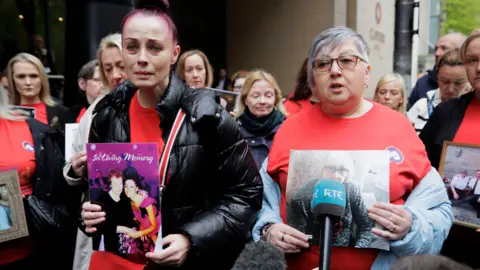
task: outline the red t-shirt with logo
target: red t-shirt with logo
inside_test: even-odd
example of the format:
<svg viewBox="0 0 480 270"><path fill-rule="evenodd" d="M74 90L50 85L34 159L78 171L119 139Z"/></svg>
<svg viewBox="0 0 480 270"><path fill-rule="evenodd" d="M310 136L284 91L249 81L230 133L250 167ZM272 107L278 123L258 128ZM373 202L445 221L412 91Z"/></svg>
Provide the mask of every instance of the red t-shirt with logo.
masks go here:
<svg viewBox="0 0 480 270"><path fill-rule="evenodd" d="M1 151L0 158L0 171L12 169L17 169L21 188L22 194L31 194L32 190L31 179L36 168L35 156L32 136L28 124L24 121L12 121L4 119L0 119L0 147ZM33 245L29 237L25 237L18 239L5 242L0 244L0 266L14 262L26 257L33 252Z"/></svg>
<svg viewBox="0 0 480 270"><path fill-rule="evenodd" d="M419 182L429 171L431 167L423 144L415 132L410 122L403 115L377 103L373 103L373 107L363 116L351 119L334 117L324 113L321 106L317 104L290 117L285 121L277 132L270 151L267 170L273 179L279 183L282 193L280 209L282 219L286 224L286 191L290 150L388 150L390 154L390 203L402 205L408 195ZM333 247L331 255L331 269L371 269L379 250ZM312 246L308 249L298 254L287 255L288 269L312 269L318 266L319 246Z"/></svg>
<svg viewBox="0 0 480 270"><path fill-rule="evenodd" d="M476 144L480 144L480 120L479 122L480 114L480 102L477 98L473 98L468 106L463 119L453 141L456 142L463 143Z"/></svg>
<svg viewBox="0 0 480 270"><path fill-rule="evenodd" d="M48 120L47 116L46 105L43 103L37 103L35 104L21 104L20 106L35 108L35 119L43 123L48 125Z"/></svg>

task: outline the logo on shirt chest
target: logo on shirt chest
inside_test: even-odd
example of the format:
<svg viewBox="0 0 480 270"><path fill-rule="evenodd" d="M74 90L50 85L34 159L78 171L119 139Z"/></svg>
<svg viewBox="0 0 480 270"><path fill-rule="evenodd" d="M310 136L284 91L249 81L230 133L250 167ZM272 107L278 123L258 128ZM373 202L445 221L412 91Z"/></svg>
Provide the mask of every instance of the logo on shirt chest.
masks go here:
<svg viewBox="0 0 480 270"><path fill-rule="evenodd" d="M30 152L34 152L34 148L32 144L29 142L25 141L22 143L22 147L27 151Z"/></svg>
<svg viewBox="0 0 480 270"><path fill-rule="evenodd" d="M402 152L397 148L393 146L388 146L385 150L389 152L390 160L392 163L399 164L403 163L404 159L404 156Z"/></svg>

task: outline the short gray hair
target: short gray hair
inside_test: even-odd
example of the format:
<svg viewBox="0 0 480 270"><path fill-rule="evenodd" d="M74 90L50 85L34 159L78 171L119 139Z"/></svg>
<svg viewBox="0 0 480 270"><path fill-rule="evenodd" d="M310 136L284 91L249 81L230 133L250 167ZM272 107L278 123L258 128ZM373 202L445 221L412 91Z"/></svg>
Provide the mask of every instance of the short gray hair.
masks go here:
<svg viewBox="0 0 480 270"><path fill-rule="evenodd" d="M312 73L313 62L314 62L316 57L320 52L325 53L333 51L336 47L340 45L348 39L354 40L355 41L358 52L365 62L369 63L368 58L369 50L368 46L362 36L356 32L344 26L340 26L327 29L323 31L313 40L312 45L309 52L308 61L307 71L308 77L308 83L310 87L314 87L314 83Z"/></svg>

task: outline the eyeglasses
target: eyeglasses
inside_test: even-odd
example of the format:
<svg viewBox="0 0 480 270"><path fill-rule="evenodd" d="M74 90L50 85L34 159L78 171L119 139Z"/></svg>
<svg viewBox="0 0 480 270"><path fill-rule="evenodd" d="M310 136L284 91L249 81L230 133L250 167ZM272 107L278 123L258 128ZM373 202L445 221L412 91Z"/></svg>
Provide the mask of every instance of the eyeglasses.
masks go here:
<svg viewBox="0 0 480 270"><path fill-rule="evenodd" d="M345 56L341 56L337 58L333 59L316 59L313 63L313 67L315 71L324 73L330 71L332 67L334 61L336 61L338 66L341 68L339 69L344 69L351 70L355 68L358 62L358 60L360 60L366 63L364 59L359 56L355 55L349 55Z"/></svg>
<svg viewBox="0 0 480 270"><path fill-rule="evenodd" d="M324 168L325 172L327 172L331 174L335 174L333 173L338 172L341 176L346 177L348 175L349 171L348 169L342 167L338 168L333 166L325 166Z"/></svg>

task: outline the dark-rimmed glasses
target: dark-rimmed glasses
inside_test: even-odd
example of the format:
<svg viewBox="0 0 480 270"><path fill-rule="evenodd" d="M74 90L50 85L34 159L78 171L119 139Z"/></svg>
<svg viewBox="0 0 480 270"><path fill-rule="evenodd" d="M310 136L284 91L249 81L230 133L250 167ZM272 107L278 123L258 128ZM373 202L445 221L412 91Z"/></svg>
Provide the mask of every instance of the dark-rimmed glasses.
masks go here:
<svg viewBox="0 0 480 270"><path fill-rule="evenodd" d="M341 68L339 69L344 69L351 70L355 68L358 62L358 60L360 60L366 63L366 62L362 57L355 55L346 55L333 59L318 59L314 60L313 65L313 69L318 72L324 73L330 71L334 61L336 61L338 66Z"/></svg>

